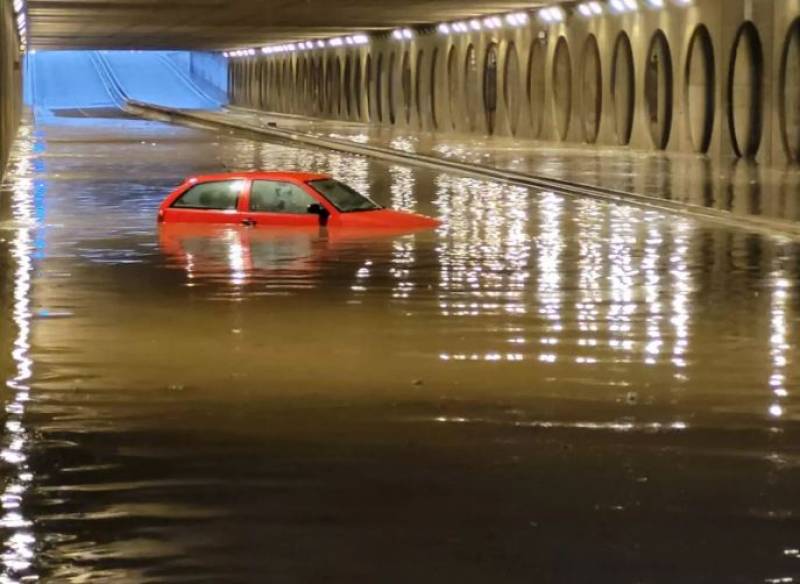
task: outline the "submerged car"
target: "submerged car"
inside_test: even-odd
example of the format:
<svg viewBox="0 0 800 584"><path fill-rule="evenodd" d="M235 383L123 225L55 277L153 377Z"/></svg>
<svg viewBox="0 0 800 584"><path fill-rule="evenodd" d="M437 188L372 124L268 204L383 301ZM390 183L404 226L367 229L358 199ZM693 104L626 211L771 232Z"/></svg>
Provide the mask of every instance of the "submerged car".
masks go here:
<svg viewBox="0 0 800 584"><path fill-rule="evenodd" d="M319 226L376 229L392 229L411 230L432 228L440 225L437 220L423 215L386 209L344 184L327 175L301 172L248 172L219 174L189 178L165 199L158 212L158 221L165 223L198 223L235 224L247 226Z"/></svg>

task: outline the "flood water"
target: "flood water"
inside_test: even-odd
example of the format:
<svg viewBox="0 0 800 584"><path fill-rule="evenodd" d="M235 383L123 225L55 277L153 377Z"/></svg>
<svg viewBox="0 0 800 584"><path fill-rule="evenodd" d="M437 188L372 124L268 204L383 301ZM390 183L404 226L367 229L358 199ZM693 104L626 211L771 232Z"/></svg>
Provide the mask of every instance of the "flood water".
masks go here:
<svg viewBox="0 0 800 584"><path fill-rule="evenodd" d="M800 248L797 243L643 209L578 199L332 153L256 142L200 130L110 118L24 127L0 199L0 365L5 423L0 430L2 582L508 582L800 582L800 363ZM374 239L267 230L157 229L154 210L167 192L187 175L225 169L310 169L328 171L388 206L436 215L445 222L437 232Z"/></svg>

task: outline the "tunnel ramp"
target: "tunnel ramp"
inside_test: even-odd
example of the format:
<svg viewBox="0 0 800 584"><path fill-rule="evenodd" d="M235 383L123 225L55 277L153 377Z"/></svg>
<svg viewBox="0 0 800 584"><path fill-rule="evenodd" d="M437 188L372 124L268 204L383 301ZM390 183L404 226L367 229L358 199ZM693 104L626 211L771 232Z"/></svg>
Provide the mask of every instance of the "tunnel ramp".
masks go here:
<svg viewBox="0 0 800 584"><path fill-rule="evenodd" d="M32 78L33 103L38 108L54 111L98 108L103 109L114 108L120 105L118 98L110 92L107 84L96 67L93 58L93 53L88 51L54 51L38 53L33 63Z"/></svg>
<svg viewBox="0 0 800 584"><path fill-rule="evenodd" d="M120 93L124 98L179 109L218 109L222 104L208 95L195 84L166 57L159 52L137 51L120 52L114 51L97 51L97 57L110 78L106 81L111 87L110 91Z"/></svg>
<svg viewBox="0 0 800 584"><path fill-rule="evenodd" d="M132 51L40 51L30 55L27 62L26 100L32 105L38 116L76 118L122 117L127 100L132 99L172 108L217 110L225 102L194 82L191 76L162 52Z"/></svg>

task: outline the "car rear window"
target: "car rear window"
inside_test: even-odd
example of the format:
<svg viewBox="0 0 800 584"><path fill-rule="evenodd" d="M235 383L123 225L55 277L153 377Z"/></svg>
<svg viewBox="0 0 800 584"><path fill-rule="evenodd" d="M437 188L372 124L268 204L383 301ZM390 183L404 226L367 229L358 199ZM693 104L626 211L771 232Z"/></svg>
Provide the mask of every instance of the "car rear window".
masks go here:
<svg viewBox="0 0 800 584"><path fill-rule="evenodd" d="M324 197L341 212L345 212L368 211L382 208L370 199L344 184L332 179L311 180L308 184Z"/></svg>
<svg viewBox="0 0 800 584"><path fill-rule="evenodd" d="M243 181L239 180L230 181L218 181L199 184L191 188L187 191L173 203L172 207L177 208L215 210L236 210L238 199L242 189Z"/></svg>

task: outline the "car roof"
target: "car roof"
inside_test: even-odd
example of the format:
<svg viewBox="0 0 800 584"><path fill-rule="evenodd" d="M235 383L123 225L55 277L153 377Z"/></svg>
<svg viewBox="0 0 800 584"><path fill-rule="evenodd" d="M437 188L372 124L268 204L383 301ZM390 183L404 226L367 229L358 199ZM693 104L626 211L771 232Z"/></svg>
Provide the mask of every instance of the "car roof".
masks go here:
<svg viewBox="0 0 800 584"><path fill-rule="evenodd" d="M304 182L315 180L330 179L331 177L325 174L297 171L265 171L229 172L189 177L185 180L199 183L235 179L264 180L274 180L297 181Z"/></svg>

